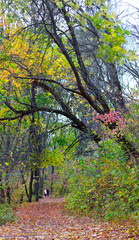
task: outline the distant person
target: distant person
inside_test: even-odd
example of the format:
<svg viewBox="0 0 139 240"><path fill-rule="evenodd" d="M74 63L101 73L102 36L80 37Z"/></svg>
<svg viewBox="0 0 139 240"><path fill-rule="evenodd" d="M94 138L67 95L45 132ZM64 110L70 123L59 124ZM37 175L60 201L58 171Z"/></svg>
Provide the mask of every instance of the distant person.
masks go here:
<svg viewBox="0 0 139 240"><path fill-rule="evenodd" d="M47 195L49 198L49 193L50 193L49 189L47 189Z"/></svg>
<svg viewBox="0 0 139 240"><path fill-rule="evenodd" d="M48 190L44 189L44 194L45 198L47 195L47 191Z"/></svg>

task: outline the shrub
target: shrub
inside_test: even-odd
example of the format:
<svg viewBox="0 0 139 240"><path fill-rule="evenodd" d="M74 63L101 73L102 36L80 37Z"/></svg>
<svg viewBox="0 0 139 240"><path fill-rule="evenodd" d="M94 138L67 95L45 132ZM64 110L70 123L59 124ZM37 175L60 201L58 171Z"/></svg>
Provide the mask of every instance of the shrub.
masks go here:
<svg viewBox="0 0 139 240"><path fill-rule="evenodd" d="M1 204L0 207L0 226L6 223L7 222L12 221L10 220L15 220L14 214L12 210L12 208L7 205L3 204Z"/></svg>
<svg viewBox="0 0 139 240"><path fill-rule="evenodd" d="M137 166L131 165L127 162L120 146L113 140L109 140L102 143L103 147L97 152L92 159L86 158L81 158L75 161L74 167L74 171L69 180L69 193L66 198L67 208L76 213L90 214L96 218L100 217L108 220L113 219L122 219L130 217L134 218L138 218L139 212L138 213L139 205L139 188L138 171Z"/></svg>

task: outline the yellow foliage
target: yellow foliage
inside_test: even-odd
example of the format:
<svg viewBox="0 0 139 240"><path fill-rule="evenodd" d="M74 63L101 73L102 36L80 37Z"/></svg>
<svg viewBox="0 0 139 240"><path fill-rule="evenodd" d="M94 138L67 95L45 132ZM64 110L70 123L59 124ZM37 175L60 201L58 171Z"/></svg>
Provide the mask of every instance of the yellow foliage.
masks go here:
<svg viewBox="0 0 139 240"><path fill-rule="evenodd" d="M48 39L44 39L44 36L39 35L37 39L35 34L31 32L20 32L20 25L18 29L9 29L9 38L5 38L1 44L0 79L0 94L6 98L10 96L10 104L15 104L15 98L21 102L28 103L29 99L25 93L26 89L31 89L31 85L32 81L31 77L36 78L42 76L48 79L57 81L68 87L74 88L75 82L75 78L73 74L70 69L69 64L65 57L61 52L56 44L49 45ZM0 111L1 117L5 116L8 109L7 107L3 107ZM64 44L69 48L68 44L66 39L63 39ZM16 100L16 107L22 107ZM52 93L48 93L48 98Z"/></svg>
<svg viewBox="0 0 139 240"><path fill-rule="evenodd" d="M42 167L47 167L48 165L52 165L56 166L61 165L64 160L64 156L62 151L59 149L54 149L50 151L47 148L45 152L45 154L43 151L41 158L41 163Z"/></svg>

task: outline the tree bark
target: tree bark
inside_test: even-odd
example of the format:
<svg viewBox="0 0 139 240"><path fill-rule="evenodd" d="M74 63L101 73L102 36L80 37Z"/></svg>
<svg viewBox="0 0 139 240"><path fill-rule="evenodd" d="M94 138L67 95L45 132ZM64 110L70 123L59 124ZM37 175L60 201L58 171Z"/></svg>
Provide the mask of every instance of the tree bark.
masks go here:
<svg viewBox="0 0 139 240"><path fill-rule="evenodd" d="M51 177L51 182L50 191L52 194L53 190L53 180L54 170L54 166L52 166Z"/></svg>
<svg viewBox="0 0 139 240"><path fill-rule="evenodd" d="M36 202L39 201L39 177L40 179L39 172L39 168L36 168L35 171L35 198Z"/></svg>
<svg viewBox="0 0 139 240"><path fill-rule="evenodd" d="M26 183L25 178L24 180L23 170L20 170L21 175L22 179L22 184L24 184L25 188L25 190L27 198L29 198L29 196Z"/></svg>
<svg viewBox="0 0 139 240"><path fill-rule="evenodd" d="M9 190L11 190L9 185L8 187L7 185L6 194L7 201L10 205L11 201L11 191Z"/></svg>
<svg viewBox="0 0 139 240"><path fill-rule="evenodd" d="M33 177L33 169L31 167L31 173L29 187L29 193L28 202L32 202L32 191Z"/></svg>
<svg viewBox="0 0 139 240"><path fill-rule="evenodd" d="M0 173L0 204L4 204L5 202L5 197L4 190L2 184L2 175Z"/></svg>

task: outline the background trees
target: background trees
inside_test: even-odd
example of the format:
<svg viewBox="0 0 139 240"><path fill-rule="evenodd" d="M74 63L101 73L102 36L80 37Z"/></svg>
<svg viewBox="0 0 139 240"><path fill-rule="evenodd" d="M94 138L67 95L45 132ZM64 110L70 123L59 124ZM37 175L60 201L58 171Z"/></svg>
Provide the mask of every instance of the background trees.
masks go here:
<svg viewBox="0 0 139 240"><path fill-rule="evenodd" d="M2 152L1 156L3 160L7 154L12 157L17 165L22 163L25 167L20 169L22 173L28 169L30 172L29 193L26 193L30 202L32 194L33 175L36 182L35 186L36 198L38 201L39 188L38 184L40 176L39 172L44 158L50 160L48 151L57 149L65 153L80 141L75 154L84 153L88 143L90 140L93 151L98 145L100 147L103 141L109 142L109 139L114 139L123 150L123 161L138 163L138 153L136 141L137 135L133 130L133 120L136 128L137 106L133 98L133 106L127 97L127 91L122 74L125 70L134 76L136 73L136 60L137 58L132 50L127 50L126 41L126 37L129 36L129 31L125 30L114 13L110 11L110 9L104 1L91 1L44 0L34 1L36 0L14 1L6 1L2 4L2 8L7 14L1 33L0 90L0 97L1 104L0 111L1 115L0 118L1 128L4 134L4 141L2 137L2 144L8 140L9 135L13 136L12 142L1 147ZM52 141L55 139L54 132L56 132L57 143ZM65 134L73 136L66 140ZM60 143L64 143L60 150ZM10 122L10 134L8 128ZM4 133L5 125L7 130ZM62 134L57 132L62 130ZM55 164L51 162L52 167ZM93 140L96 144L92 144ZM6 160L9 164L10 160Z"/></svg>
<svg viewBox="0 0 139 240"><path fill-rule="evenodd" d="M13 108L9 103L5 103L8 108L12 111L17 118L38 111L54 112L67 117L71 122L73 126L84 132L90 131L89 127L82 119L82 113L77 116L75 107L72 102L72 108L69 104L69 101L76 101L77 97L81 103L82 100L86 105L100 114L104 114L109 113L110 109L114 111L119 110L126 111L125 100L122 91L122 85L118 76L118 62L124 62L124 59L134 59L135 57L131 50L127 51L124 46L125 42L125 35L130 33L128 31L121 28L114 14L109 13L103 1L97 3L90 1L83 1L79 3L76 1L36 1L18 3L19 10L24 9L24 14L30 25L25 22L26 27L21 27L19 31L20 35L18 38L19 46L23 41L22 53L20 53L20 48L16 42L19 51L13 52L9 52L8 61L14 65L18 72L14 73L8 69L8 73L16 83L26 83L32 86L32 102L36 94L33 89L37 89L37 96L40 91L47 93L58 104L58 108L54 109L50 103L47 108L39 107L37 101L30 107L18 110ZM137 154L136 150L125 140L124 136L119 139L131 151L133 155ZM92 139L98 142L100 138L97 133L92 134ZM11 12L15 4L13 0L8 8ZM115 128L116 122L110 126L110 129ZM23 47L25 51L26 55L23 54ZM39 60L39 66L37 63Z"/></svg>

